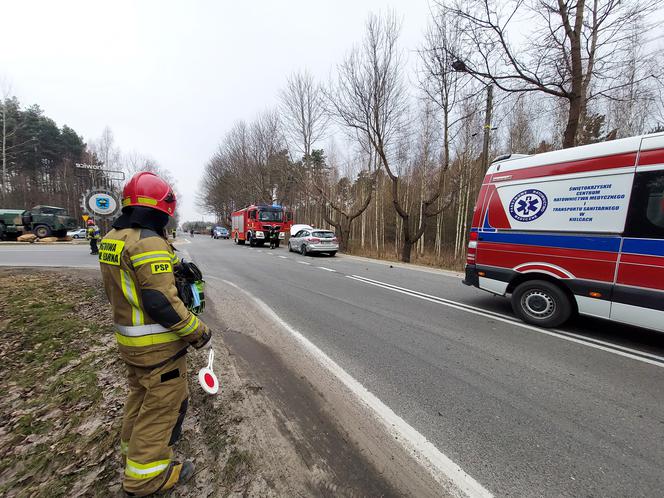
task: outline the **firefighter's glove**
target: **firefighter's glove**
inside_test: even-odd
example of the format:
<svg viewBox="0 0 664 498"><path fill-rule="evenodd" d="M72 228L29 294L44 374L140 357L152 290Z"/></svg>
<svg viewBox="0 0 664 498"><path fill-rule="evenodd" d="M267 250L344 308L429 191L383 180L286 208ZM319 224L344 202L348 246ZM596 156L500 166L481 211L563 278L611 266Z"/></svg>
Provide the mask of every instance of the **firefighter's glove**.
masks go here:
<svg viewBox="0 0 664 498"><path fill-rule="evenodd" d="M212 346L212 333L208 328L201 336L199 340L190 344L196 349L203 349L201 348L210 349Z"/></svg>

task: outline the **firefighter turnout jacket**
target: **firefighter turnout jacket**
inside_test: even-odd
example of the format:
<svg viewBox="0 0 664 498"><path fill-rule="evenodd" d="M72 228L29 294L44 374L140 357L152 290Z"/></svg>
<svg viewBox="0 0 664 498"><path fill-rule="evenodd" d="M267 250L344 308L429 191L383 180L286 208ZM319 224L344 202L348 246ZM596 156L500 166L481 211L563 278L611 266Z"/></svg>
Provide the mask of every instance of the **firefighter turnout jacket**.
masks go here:
<svg viewBox="0 0 664 498"><path fill-rule="evenodd" d="M93 226L88 226L86 230L86 238L89 239L99 239L100 237L100 232L99 228L95 225L91 225Z"/></svg>
<svg viewBox="0 0 664 498"><path fill-rule="evenodd" d="M99 247L99 259L106 292L113 309L113 318L119 350L122 357L129 365L145 368L155 368L184 354L189 343L199 348L210 339L210 333L206 325L187 309L178 296L173 269L179 261L167 240L152 230L145 228L114 228L102 240Z"/></svg>

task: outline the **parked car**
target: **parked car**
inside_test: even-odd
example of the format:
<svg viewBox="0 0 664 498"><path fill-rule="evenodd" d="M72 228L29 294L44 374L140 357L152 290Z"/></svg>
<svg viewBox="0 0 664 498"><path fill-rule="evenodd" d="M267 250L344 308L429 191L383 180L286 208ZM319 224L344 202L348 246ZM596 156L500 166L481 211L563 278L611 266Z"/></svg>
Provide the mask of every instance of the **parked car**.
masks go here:
<svg viewBox="0 0 664 498"><path fill-rule="evenodd" d="M327 253L331 256L335 256L339 248L338 240L333 232L329 230L308 228L299 230L295 235L291 237L288 243L289 251L293 251L300 252L303 256L312 253Z"/></svg>
<svg viewBox="0 0 664 498"><path fill-rule="evenodd" d="M82 239L86 237L86 229L84 228L77 228L79 229L72 230L67 232L67 236L76 239Z"/></svg>
<svg viewBox="0 0 664 498"><path fill-rule="evenodd" d="M213 238L216 239L229 239L230 235L228 230L224 227L215 227L213 230Z"/></svg>
<svg viewBox="0 0 664 498"><path fill-rule="evenodd" d="M292 237L296 234L301 230L307 229L309 230L313 230L313 227L309 225L305 224L296 224L291 226L290 231L290 237Z"/></svg>

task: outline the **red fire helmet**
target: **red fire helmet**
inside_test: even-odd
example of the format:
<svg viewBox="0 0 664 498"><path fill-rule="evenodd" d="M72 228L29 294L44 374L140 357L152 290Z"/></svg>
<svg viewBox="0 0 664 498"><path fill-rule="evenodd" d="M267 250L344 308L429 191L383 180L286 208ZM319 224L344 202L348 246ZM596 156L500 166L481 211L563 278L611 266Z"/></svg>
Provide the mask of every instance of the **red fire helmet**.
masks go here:
<svg viewBox="0 0 664 498"><path fill-rule="evenodd" d="M130 179L123 189L123 198L122 203L123 207L128 206L142 206L157 209L173 217L176 207L176 196L169 184L158 176L151 172L139 172Z"/></svg>
<svg viewBox="0 0 664 498"><path fill-rule="evenodd" d="M95 223L93 219L88 219L87 222L87 226L91 226Z"/></svg>

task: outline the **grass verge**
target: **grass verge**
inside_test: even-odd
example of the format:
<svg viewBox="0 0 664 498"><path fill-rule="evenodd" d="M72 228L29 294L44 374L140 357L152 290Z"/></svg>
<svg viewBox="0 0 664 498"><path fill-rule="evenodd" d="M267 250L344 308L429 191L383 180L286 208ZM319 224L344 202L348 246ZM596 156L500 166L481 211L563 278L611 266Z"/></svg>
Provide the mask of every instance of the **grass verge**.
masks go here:
<svg viewBox="0 0 664 498"><path fill-rule="evenodd" d="M3 366L0 393L0 495L17 497L108 496L109 485L116 480L120 463L115 457L122 405L124 371L114 350L110 311L99 280L83 273L38 271L2 270L0 292L0 361Z"/></svg>

